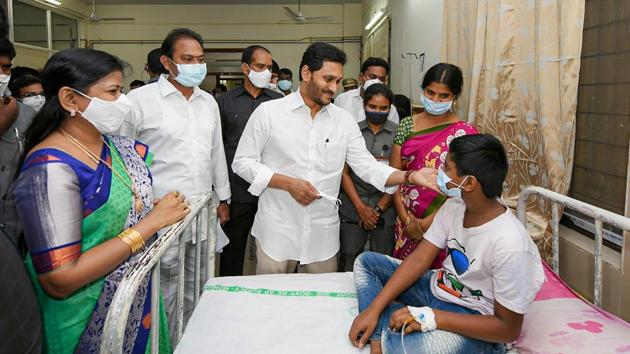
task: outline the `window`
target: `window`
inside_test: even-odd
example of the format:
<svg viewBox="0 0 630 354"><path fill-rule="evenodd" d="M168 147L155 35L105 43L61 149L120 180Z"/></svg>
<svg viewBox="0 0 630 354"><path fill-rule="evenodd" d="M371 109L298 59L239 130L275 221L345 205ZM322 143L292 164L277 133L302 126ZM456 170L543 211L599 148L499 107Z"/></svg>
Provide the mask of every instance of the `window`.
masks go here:
<svg viewBox="0 0 630 354"><path fill-rule="evenodd" d="M78 28L77 21L54 13L51 14L52 30L52 49L59 50L69 48L74 48L78 47Z"/></svg>
<svg viewBox="0 0 630 354"><path fill-rule="evenodd" d="M39 47L48 48L48 40L47 27L46 10L14 0L13 5L14 42L31 45Z"/></svg>

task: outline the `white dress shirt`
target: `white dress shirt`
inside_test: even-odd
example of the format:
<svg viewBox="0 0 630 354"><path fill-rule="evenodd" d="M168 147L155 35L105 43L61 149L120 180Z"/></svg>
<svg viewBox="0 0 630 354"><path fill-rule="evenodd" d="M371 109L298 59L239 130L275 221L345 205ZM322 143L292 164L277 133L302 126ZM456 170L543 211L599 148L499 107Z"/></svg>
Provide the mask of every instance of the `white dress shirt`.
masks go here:
<svg viewBox="0 0 630 354"><path fill-rule="evenodd" d="M366 148L362 134L354 118L349 113L333 104L325 106L313 119L299 91L282 98L262 103L252 114L245 128L238 146L232 166L234 172L250 183L249 193L260 196L258 209L252 231L267 255L277 261L297 260L304 264L330 259L339 251L339 219L335 203L323 198L316 200L307 206L301 206L287 191L267 187L273 174L277 173L309 181L319 192L336 197L339 193L343 166L346 161L359 177L383 191L394 193L397 187L385 187L386 181L395 169L378 162Z"/></svg>
<svg viewBox="0 0 630 354"><path fill-rule="evenodd" d="M335 105L336 105L351 113L355 118L357 122L362 121L366 119L363 102L363 99L360 95L360 87L343 93L339 95L335 98ZM387 119L397 124L399 124L400 119L395 106L391 105L390 111Z"/></svg>
<svg viewBox="0 0 630 354"><path fill-rule="evenodd" d="M211 95L196 87L188 100L162 74L156 84L146 85L130 92L128 96L133 104L131 114L126 117L119 134L133 137L148 145L154 156L151 168L154 196L159 199L167 193L175 190L181 192L187 199L197 198L211 191L213 186L220 200L227 200L231 196L225 155L223 145L221 124L218 106L215 100Z"/></svg>

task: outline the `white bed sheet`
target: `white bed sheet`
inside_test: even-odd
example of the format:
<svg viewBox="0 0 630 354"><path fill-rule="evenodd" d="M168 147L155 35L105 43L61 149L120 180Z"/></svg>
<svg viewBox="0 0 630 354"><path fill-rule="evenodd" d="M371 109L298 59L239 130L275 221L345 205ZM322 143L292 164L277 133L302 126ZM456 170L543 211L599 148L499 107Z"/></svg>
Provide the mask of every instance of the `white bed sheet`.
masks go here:
<svg viewBox="0 0 630 354"><path fill-rule="evenodd" d="M331 273L327 274L292 274L213 278L207 282L200 300L175 351L176 354L202 353L256 353L353 354L370 352L367 348L362 351L352 346L349 341L347 335L353 319L358 313L356 294L351 273Z"/></svg>

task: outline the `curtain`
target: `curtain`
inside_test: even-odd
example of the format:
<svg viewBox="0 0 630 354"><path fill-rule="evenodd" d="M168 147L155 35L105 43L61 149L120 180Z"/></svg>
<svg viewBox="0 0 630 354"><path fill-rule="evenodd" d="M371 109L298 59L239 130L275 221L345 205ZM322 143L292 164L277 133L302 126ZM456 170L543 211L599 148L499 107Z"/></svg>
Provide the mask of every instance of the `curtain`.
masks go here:
<svg viewBox="0 0 630 354"><path fill-rule="evenodd" d="M369 34L365 39L363 43L362 60L363 61L370 57L377 57L388 61L390 56L389 50L390 46L390 19L388 18L382 21L380 25Z"/></svg>
<svg viewBox="0 0 630 354"><path fill-rule="evenodd" d="M465 87L456 108L461 118L473 124L483 132L493 134L501 140L507 151L510 162L510 169L504 187L503 199L511 206L515 206L520 191L528 185L536 185L567 195L570 185L574 153L577 95L585 0L481 0L473 1L445 0L443 43L443 56L446 61L460 66L464 73ZM544 202L533 197L528 205L529 232L544 250L544 236L551 208Z"/></svg>

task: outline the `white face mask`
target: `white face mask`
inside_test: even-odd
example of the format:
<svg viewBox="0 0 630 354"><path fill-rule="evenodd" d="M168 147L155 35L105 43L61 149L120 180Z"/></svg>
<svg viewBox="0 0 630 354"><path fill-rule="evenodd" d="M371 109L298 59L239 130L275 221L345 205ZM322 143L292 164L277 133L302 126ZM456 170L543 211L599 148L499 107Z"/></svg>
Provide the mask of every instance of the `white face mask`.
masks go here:
<svg viewBox="0 0 630 354"><path fill-rule="evenodd" d="M278 89L278 85L270 82L267 87L272 90L276 90Z"/></svg>
<svg viewBox="0 0 630 354"><path fill-rule="evenodd" d="M77 90L74 90L78 93L91 100L91 102L83 112L78 111L82 116L98 129L102 134L108 134L116 132L120 127L124 119L130 111L132 107L132 103L125 94L121 94L115 101L109 101L101 99L97 97L90 97Z"/></svg>
<svg viewBox="0 0 630 354"><path fill-rule="evenodd" d="M261 72L257 72L250 68L250 73L249 71L248 77L254 86L258 88L266 88L270 82L272 74L268 69L265 69L265 70Z"/></svg>
<svg viewBox="0 0 630 354"><path fill-rule="evenodd" d="M25 105L32 107L35 111L39 111L42 108L46 101L45 96L41 95L37 95L35 96L31 96L23 98L22 101Z"/></svg>
<svg viewBox="0 0 630 354"><path fill-rule="evenodd" d="M8 86L11 76L12 75L0 74L0 95L3 95L5 92Z"/></svg>
<svg viewBox="0 0 630 354"><path fill-rule="evenodd" d="M370 86L374 84L381 84L382 82L378 79L372 79L365 81L365 83L363 85L364 90L365 90Z"/></svg>

